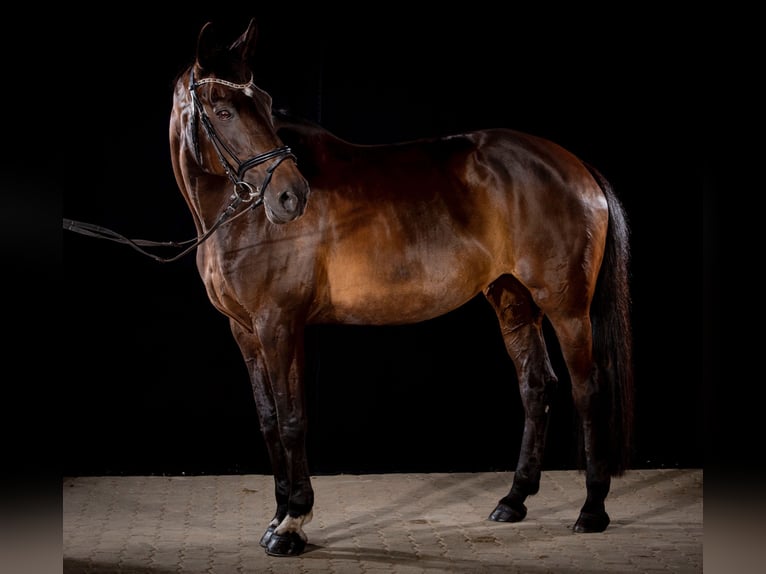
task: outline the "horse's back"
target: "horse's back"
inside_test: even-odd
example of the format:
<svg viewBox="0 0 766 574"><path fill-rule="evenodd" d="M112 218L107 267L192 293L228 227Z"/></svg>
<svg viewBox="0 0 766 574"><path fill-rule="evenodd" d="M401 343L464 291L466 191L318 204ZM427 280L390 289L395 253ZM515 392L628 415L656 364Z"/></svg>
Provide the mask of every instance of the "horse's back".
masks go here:
<svg viewBox="0 0 766 574"><path fill-rule="evenodd" d="M415 198L426 198L435 194L446 195L457 194L462 204L474 211L471 201L480 200L482 192L494 192L489 199L500 202L532 200L534 194L545 194L541 200L574 203L596 199L602 195L597 183L579 158L555 142L514 130L500 128L380 145L360 145L351 143L336 136L317 124L283 115L276 115L275 120L279 134L299 158L299 167L309 178L312 188L332 193L343 190L346 197L353 196L355 201L396 201L404 203Z"/></svg>
<svg viewBox="0 0 766 574"><path fill-rule="evenodd" d="M514 130L501 128L475 131L461 134L380 145L358 145L339 138L317 124L283 115L275 116L279 134L298 156L301 170L308 176L313 189L331 193L343 190L345 197L354 197L354 201L397 202L405 204L410 200L455 194L464 208L480 214L486 211L473 203L485 201L482 194L490 194L485 200L503 205L513 202L521 203L537 201L556 204L566 203L578 213L577 204L603 201L603 194L589 171L578 157L552 141ZM451 213L459 214L458 205Z"/></svg>

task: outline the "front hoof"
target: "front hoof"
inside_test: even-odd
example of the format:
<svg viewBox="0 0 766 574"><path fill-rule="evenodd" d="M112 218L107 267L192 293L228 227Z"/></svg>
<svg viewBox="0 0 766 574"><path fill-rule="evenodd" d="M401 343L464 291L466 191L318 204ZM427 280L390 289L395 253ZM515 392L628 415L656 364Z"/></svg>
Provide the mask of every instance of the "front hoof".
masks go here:
<svg viewBox="0 0 766 574"><path fill-rule="evenodd" d="M266 546L266 552L268 555L281 557L288 556L299 556L306 547L306 543L297 532L288 532L284 534L272 533Z"/></svg>
<svg viewBox="0 0 766 574"><path fill-rule="evenodd" d="M527 507L522 503L517 503L512 506L504 503L499 503L489 517L489 520L500 522L518 522L524 519L527 513Z"/></svg>
<svg viewBox="0 0 766 574"><path fill-rule="evenodd" d="M275 526L269 526L264 533L261 538L259 542L260 546L267 548L269 542L276 528Z"/></svg>
<svg viewBox="0 0 766 574"><path fill-rule="evenodd" d="M574 532L579 533L595 533L602 532L606 529L610 522L610 518L606 512L600 513L593 513L581 512L579 517L573 528Z"/></svg>

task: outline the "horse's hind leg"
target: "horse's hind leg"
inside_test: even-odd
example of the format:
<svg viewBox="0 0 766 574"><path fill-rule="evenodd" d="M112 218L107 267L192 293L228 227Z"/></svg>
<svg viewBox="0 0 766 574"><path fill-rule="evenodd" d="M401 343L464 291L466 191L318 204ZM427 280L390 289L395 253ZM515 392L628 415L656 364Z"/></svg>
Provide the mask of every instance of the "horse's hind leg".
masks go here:
<svg viewBox="0 0 766 574"><path fill-rule="evenodd" d="M598 371L593 361L592 330L589 315L579 316L564 315L553 311L547 315L555 331L571 378L574 404L582 421L583 435L586 464L586 484L587 496L573 529L580 533L604 531L608 526L610 519L605 509L605 500L611 487L611 474L608 450L610 429L608 416L609 408L606 389L600 388L604 383L600 381Z"/></svg>
<svg viewBox="0 0 766 574"><path fill-rule="evenodd" d="M553 391L557 380L549 359L542 330L543 316L527 289L511 276L507 275L498 279L485 290L484 294L496 312L507 351L516 367L521 397L525 413L525 420L520 453L511 489L508 495L501 499L488 519L501 522L516 522L525 518L527 510L524 502L529 495L537 494L539 488L542 463Z"/></svg>

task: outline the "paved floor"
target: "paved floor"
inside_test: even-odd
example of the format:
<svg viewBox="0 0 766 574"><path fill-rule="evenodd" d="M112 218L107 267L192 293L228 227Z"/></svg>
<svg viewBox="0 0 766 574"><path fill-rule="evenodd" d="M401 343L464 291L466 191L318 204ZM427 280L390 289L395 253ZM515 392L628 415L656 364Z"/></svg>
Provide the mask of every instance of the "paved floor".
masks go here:
<svg viewBox="0 0 766 574"><path fill-rule="evenodd" d="M527 500L528 516L522 523L494 523L486 517L509 488L513 473L394 474L319 476L314 479L316 498L313 521L304 528L310 540L305 553L297 558L268 557L257 543L274 511L272 477L259 475L180 477L80 477L63 479L63 560L65 573L326 573L408 574L423 573L582 573L659 572L688 573L703 571L703 472L699 469L635 470L614 481L606 506L613 522L602 534L575 534L570 530L584 497L584 475L572 470L544 472L539 494Z"/></svg>

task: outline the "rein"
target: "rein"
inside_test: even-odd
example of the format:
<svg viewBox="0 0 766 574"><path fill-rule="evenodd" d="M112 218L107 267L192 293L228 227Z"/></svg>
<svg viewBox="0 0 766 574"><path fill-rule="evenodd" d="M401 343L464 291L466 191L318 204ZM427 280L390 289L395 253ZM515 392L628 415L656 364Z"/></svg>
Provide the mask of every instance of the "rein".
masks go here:
<svg viewBox="0 0 766 574"><path fill-rule="evenodd" d="M177 242L170 241L162 242L139 239L130 239L110 229L97 225L64 218L63 229L94 237L129 245L140 253L162 263L173 262L188 254L205 241L220 227L226 223L230 223L248 211L244 210L235 215L240 205L252 203L252 209L263 204L265 191L271 180L274 171L287 158L297 161L287 145L251 157L242 162L216 132L196 93L196 88L203 84L214 83L244 91L248 96L252 96L252 79L245 84L237 84L218 78L204 78L194 83L193 68L190 74L189 91L192 97L193 119L200 118L205 133L212 144L222 165L234 188L229 204L210 228L201 235L187 241ZM243 179L244 174L250 169L277 157L276 162L266 169L266 175L261 186L255 188ZM184 248L180 253L171 257L162 257L147 251L141 247L161 247ZM194 129L194 148L198 163L202 164L197 137ZM226 159L221 148L237 163L236 170Z"/></svg>
<svg viewBox="0 0 766 574"><path fill-rule="evenodd" d="M178 260L192 251L206 240L220 227L225 223L229 223L247 212L243 211L233 216L240 204L249 202L253 199L244 199L235 193L230 204L221 214L215 223L203 234L190 240L179 242L170 241L162 242L138 239L130 239L110 229L97 225L64 218L63 223L63 229L79 233L87 236L110 240L118 243L127 244L143 255L162 263L168 263ZM162 257L147 251L141 247L164 247L181 248L189 246L173 257ZM262 196L252 205L255 207L263 202Z"/></svg>

